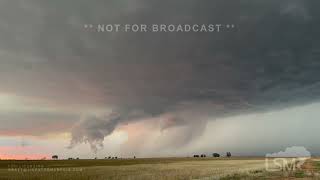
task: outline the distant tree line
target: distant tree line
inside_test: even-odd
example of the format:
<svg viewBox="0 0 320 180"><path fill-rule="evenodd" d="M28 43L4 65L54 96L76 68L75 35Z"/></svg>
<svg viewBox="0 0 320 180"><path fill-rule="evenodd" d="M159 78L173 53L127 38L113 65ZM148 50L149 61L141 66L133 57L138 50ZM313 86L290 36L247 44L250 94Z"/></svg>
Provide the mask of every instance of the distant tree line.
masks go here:
<svg viewBox="0 0 320 180"><path fill-rule="evenodd" d="M192 157L197 158L201 157L202 158L207 157L206 154L202 154L200 155L196 154ZM213 157L217 158L221 156L220 155L219 153L213 153L212 156ZM232 152L227 152L226 154L226 158L227 156L228 158L232 156L231 153Z"/></svg>
<svg viewBox="0 0 320 180"><path fill-rule="evenodd" d="M192 156L195 158L200 158L198 157L205 158L208 156L205 154L199 154L201 155L196 154ZM213 152L212 157L218 158L222 156L218 153L214 153ZM117 156L111 157L113 156L109 156L104 158L105 159L118 159L118 157ZM230 158L232 156L231 153L232 152L226 152L226 156L224 156ZM59 159L58 155L53 155L52 158L53 160L57 160ZM70 158L72 157L68 158L68 160L74 160L74 158ZM132 158L134 159L137 157L135 156ZM78 160L79 160L79 156L78 158L75 159ZM94 159L98 159L96 156Z"/></svg>

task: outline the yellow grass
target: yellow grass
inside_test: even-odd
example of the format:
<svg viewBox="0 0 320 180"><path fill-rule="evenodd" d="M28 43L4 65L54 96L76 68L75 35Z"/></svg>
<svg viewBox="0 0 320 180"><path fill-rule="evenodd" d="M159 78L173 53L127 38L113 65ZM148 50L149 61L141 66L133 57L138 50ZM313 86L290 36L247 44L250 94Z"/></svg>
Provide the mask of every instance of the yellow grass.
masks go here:
<svg viewBox="0 0 320 180"><path fill-rule="evenodd" d="M0 161L0 179L30 179L49 180L53 179L70 180L74 179L79 180L101 180L117 179L134 180L174 180L179 179L183 180L188 179L219 179L223 178L228 179L259 179L269 177L279 177L283 175L279 174L271 174L265 171L265 158L238 158L226 159L220 158L216 159L212 158L154 158L152 159L106 160L68 160L46 161Z"/></svg>

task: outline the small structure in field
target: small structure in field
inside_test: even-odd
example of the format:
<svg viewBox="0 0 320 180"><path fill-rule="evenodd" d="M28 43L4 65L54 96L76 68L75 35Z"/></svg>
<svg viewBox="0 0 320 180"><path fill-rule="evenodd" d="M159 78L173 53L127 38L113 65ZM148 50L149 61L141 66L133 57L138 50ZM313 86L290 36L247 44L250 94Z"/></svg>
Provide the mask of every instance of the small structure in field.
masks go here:
<svg viewBox="0 0 320 180"><path fill-rule="evenodd" d="M231 152L227 152L226 155L229 159L231 156Z"/></svg>
<svg viewBox="0 0 320 180"><path fill-rule="evenodd" d="M216 153L213 153L213 157L220 157L220 154Z"/></svg>
<svg viewBox="0 0 320 180"><path fill-rule="evenodd" d="M57 160L58 159L58 155L53 155L52 158L53 160Z"/></svg>

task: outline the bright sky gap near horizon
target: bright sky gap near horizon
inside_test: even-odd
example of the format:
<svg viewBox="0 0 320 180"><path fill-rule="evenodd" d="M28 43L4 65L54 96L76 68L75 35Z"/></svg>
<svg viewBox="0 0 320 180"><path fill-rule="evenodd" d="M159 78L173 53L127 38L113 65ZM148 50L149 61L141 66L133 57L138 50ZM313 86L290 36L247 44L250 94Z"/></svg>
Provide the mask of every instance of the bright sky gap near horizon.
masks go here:
<svg viewBox="0 0 320 180"><path fill-rule="evenodd" d="M112 156L127 157L191 156L195 153L230 152L234 155L245 156L262 156L293 146L303 146L314 155L320 155L319 133L320 127L320 34L320 21L319 1L315 0L240 0L233 2L218 0L195 1L191 0L160 1L152 0L112 0L108 1L64 0L1 0L0 5L0 159L33 159L50 158L54 153L65 158L72 156L87 158ZM217 32L109 32L100 33L92 30L89 26L98 24L221 24L233 27Z"/></svg>

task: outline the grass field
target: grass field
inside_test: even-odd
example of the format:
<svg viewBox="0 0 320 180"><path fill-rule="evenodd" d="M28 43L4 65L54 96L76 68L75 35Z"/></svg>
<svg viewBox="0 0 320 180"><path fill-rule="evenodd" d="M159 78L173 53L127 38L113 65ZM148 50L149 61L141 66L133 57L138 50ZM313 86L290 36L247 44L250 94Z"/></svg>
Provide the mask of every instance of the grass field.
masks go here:
<svg viewBox="0 0 320 180"><path fill-rule="evenodd" d="M206 180L213 179L283 179L290 178L317 179L320 171L320 161L316 159L309 160L302 169L291 172L282 171L276 172L267 172L265 169L265 158L229 158L231 159L221 158L217 159L211 158L152 158L148 159L129 159L107 160L64 160L20 161L12 161L0 160L0 180L27 179L49 180L53 179L62 180L89 180L93 179L104 180L114 179L137 180L149 180L202 179Z"/></svg>

